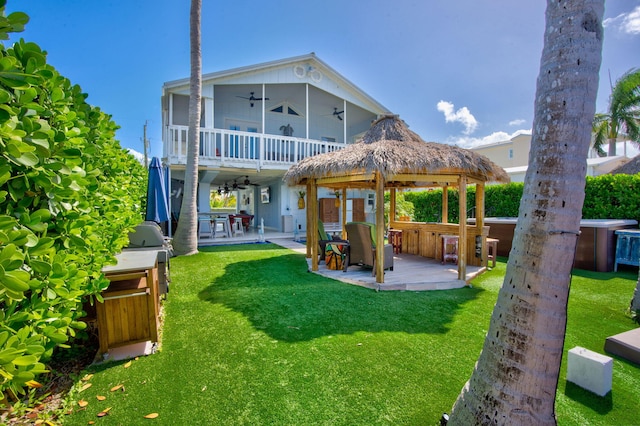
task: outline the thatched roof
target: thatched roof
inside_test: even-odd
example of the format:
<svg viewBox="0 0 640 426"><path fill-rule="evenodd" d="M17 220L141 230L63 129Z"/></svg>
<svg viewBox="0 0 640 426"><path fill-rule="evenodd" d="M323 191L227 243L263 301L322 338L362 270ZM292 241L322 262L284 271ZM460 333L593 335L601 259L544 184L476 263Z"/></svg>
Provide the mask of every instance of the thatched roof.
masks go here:
<svg viewBox="0 0 640 426"><path fill-rule="evenodd" d="M409 130L406 124L396 116L387 115L376 120L361 140L338 151L307 157L288 170L283 179L290 185L303 184L307 179L354 175L358 173L370 174L379 171L385 180L394 175L403 174L435 175L467 174L483 181L508 182L509 178L504 170L484 156L463 148L432 142L425 142L415 133Z"/></svg>
<svg viewBox="0 0 640 426"><path fill-rule="evenodd" d="M628 174L630 175L640 173L640 154L626 163L612 170L609 174Z"/></svg>

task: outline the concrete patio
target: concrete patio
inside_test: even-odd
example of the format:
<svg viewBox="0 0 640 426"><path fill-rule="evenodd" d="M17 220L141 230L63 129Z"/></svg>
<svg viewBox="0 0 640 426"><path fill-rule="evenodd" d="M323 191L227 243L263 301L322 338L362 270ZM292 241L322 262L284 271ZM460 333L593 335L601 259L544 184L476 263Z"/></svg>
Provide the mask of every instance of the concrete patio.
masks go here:
<svg viewBox="0 0 640 426"><path fill-rule="evenodd" d="M355 266L349 266L346 272L327 269L324 262L320 262L317 274L346 283L381 291L392 290L421 291L434 290L443 290L461 288L467 285L487 268L467 265L466 280L459 280L457 266L452 263L442 264L437 260L414 255L401 253L394 255L394 271L386 270L383 284L377 283L370 268ZM260 236L255 228L250 228L244 235L233 237L204 238L199 240L200 246L252 243L260 241ZM305 243L296 242L292 233L284 233L265 230L264 240L303 254L307 253ZM311 259L307 259L308 268L311 272Z"/></svg>

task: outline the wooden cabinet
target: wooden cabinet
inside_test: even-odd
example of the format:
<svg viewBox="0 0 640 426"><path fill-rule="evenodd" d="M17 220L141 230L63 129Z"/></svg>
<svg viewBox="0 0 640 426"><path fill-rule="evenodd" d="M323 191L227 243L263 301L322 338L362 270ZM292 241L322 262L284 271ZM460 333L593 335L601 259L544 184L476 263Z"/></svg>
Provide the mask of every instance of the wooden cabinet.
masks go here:
<svg viewBox="0 0 640 426"><path fill-rule="evenodd" d="M354 222L365 222L366 218L364 210L364 198L352 198L352 216Z"/></svg>
<svg viewBox="0 0 640 426"><path fill-rule="evenodd" d="M339 223L339 211L340 207L336 205L336 198L319 198L319 216L320 220L324 223Z"/></svg>
<svg viewBox="0 0 640 426"><path fill-rule="evenodd" d="M100 353L106 353L110 349L125 345L148 341L158 342L159 314L159 304L157 251L128 251L117 255L118 263L114 266L109 266L102 269L110 283L109 287L100 294L105 302L97 304L96 309L100 349Z"/></svg>
<svg viewBox="0 0 640 426"><path fill-rule="evenodd" d="M640 230L618 230L614 232L617 236L616 252L615 259L614 271L616 271L619 264L639 266L640 260Z"/></svg>
<svg viewBox="0 0 640 426"><path fill-rule="evenodd" d="M319 198L319 219L324 223L340 223L340 211L341 207L340 205L336 206L336 198ZM364 207L364 198L348 198L352 203L352 222L366 222L366 217Z"/></svg>

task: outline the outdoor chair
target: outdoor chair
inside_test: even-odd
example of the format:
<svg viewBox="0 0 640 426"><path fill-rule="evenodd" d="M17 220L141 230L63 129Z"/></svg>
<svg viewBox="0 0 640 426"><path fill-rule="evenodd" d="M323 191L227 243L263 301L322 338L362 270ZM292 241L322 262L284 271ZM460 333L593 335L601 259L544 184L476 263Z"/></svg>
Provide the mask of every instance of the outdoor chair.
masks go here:
<svg viewBox="0 0 640 426"><path fill-rule="evenodd" d="M349 265L358 265L367 266L372 268L372 275L376 274L375 262L376 256L375 225L370 223L361 223L351 222L346 224L347 238L350 245ZM393 246L390 244L383 244L384 256L384 264L383 269L389 269L393 272Z"/></svg>
<svg viewBox="0 0 640 426"><path fill-rule="evenodd" d="M198 222L198 237L200 238L204 237L208 238L212 238L213 236L213 231L211 225L211 219L208 217L199 217Z"/></svg>
<svg viewBox="0 0 640 426"><path fill-rule="evenodd" d="M332 242L348 242L337 236L329 236L326 232L322 221L318 220L319 245L319 261L324 260L326 247L327 243Z"/></svg>

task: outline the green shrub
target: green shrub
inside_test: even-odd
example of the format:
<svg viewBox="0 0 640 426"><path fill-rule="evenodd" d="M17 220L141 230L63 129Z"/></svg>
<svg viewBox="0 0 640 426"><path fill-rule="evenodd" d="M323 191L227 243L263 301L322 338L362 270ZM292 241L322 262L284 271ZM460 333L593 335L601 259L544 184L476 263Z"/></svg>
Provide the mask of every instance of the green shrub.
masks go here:
<svg viewBox="0 0 640 426"><path fill-rule="evenodd" d="M596 177L587 177L585 193L585 201L583 209L583 217L591 219L631 219L640 220L640 175L621 175L604 175Z"/></svg>
<svg viewBox="0 0 640 426"><path fill-rule="evenodd" d="M634 175L606 175L586 178L585 199L582 217L586 219L632 219L640 221L640 174ZM523 183L510 183L501 185L487 185L485 189L485 217L517 217L521 198L523 193ZM405 193L405 199L412 202L415 207L415 220L425 222L440 221L442 205L442 189L437 189L426 191ZM448 200L449 222L458 222L458 189L449 189ZM467 208L469 217L473 217L475 202L475 186L469 186L467 196Z"/></svg>
<svg viewBox="0 0 640 426"><path fill-rule="evenodd" d="M405 199L405 193L397 192L396 195L396 217L405 216L414 217L415 211L413 203ZM390 193L385 191L385 198L384 211L385 223L389 223L390 203Z"/></svg>
<svg viewBox="0 0 640 426"><path fill-rule="evenodd" d="M36 386L35 377L46 370L44 364L56 346L65 346L68 339L84 328L82 303L109 285L100 270L107 264L114 262L114 255L127 243L127 232L141 221L140 204L144 196L146 171L114 138L117 127L108 115L86 103L86 94L46 63L46 54L35 44L20 40L10 48L0 47L0 391L13 397L23 393L26 386ZM20 29L28 19L25 14L17 13L4 18L4 3L0 1L0 33Z"/></svg>

